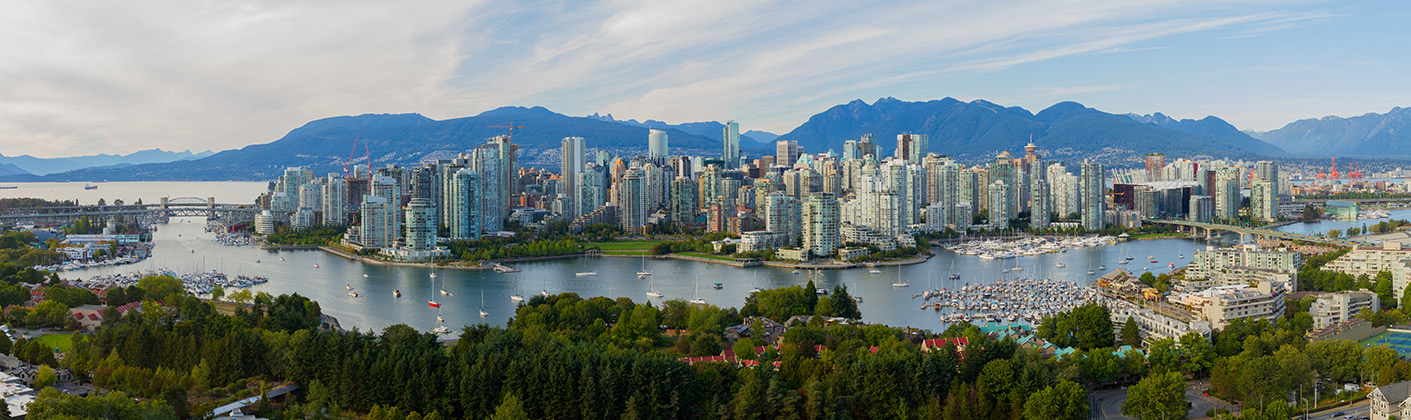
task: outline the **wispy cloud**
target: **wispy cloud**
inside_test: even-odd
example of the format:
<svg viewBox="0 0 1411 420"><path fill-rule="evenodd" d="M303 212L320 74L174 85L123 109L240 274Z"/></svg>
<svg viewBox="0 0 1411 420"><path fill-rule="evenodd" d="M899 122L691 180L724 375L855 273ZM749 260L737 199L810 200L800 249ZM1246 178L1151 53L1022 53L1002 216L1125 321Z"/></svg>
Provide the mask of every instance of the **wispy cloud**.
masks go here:
<svg viewBox="0 0 1411 420"><path fill-rule="evenodd" d="M537 0L493 4L479 1L402 4L368 1L325 3L204 3L172 0L131 4L84 0L73 2L38 2L0 6L0 151L44 155L129 151L141 148L228 148L271 140L305 121L328 116L372 112L422 112L434 118L460 117L503 105L542 105L563 113L609 112L622 117L676 121L738 119L749 128L785 131L824 107L866 95L928 99L947 95L1061 100L1063 96L1121 92L1133 81L1028 80L1015 71L1073 58L1113 60L1123 53L1148 52L1140 57L1199 54L1170 40L1204 32L1216 37L1281 32L1340 16L1318 11L1277 11L1265 1L1161 0L1134 3L1091 0L986 2L981 0L936 2L908 0L880 2L753 0L671 1L633 0ZM963 90L974 78L989 78L1006 87L987 92Z"/></svg>

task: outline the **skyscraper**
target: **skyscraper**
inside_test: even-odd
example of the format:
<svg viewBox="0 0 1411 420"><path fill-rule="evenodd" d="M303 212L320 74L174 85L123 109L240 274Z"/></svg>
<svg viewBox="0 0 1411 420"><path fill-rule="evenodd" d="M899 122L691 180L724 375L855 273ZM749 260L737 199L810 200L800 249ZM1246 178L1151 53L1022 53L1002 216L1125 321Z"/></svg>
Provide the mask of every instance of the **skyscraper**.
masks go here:
<svg viewBox="0 0 1411 420"><path fill-rule="evenodd" d="M1163 169L1165 166L1165 156L1161 153L1150 153L1145 156L1145 168L1147 176L1147 181L1151 182L1162 181Z"/></svg>
<svg viewBox="0 0 1411 420"><path fill-rule="evenodd" d="M1277 219L1278 209L1275 186L1274 182L1268 179L1256 178L1253 182L1251 187L1250 202L1250 213L1252 218L1268 221Z"/></svg>
<svg viewBox="0 0 1411 420"><path fill-rule="evenodd" d="M368 248L387 248L393 246L401 230L396 217L397 210L389 199L375 195L365 195L361 204L361 224L359 228L361 245Z"/></svg>
<svg viewBox="0 0 1411 420"><path fill-rule="evenodd" d="M722 159L724 162L724 169L735 169L739 167L740 161L740 142L739 125L734 121L727 121L723 130L723 144Z"/></svg>
<svg viewBox="0 0 1411 420"><path fill-rule="evenodd" d="M1232 220L1239 218L1239 210L1242 204L1241 189L1239 183L1239 167L1221 167L1216 172L1214 193L1212 198L1214 202L1214 215L1215 219Z"/></svg>
<svg viewBox="0 0 1411 420"><path fill-rule="evenodd" d="M656 159L666 158L668 155L668 135L664 130L650 129L648 139L648 157Z"/></svg>
<svg viewBox="0 0 1411 420"><path fill-rule="evenodd" d="M1281 190L1279 167L1277 162L1267 161L1257 161L1254 176L1257 179L1263 179L1270 182L1271 190L1276 198ZM1276 202L1274 207L1277 207Z"/></svg>
<svg viewBox="0 0 1411 420"><path fill-rule="evenodd" d="M647 204L646 177L641 168L631 168L626 171L623 176L617 204L619 211L621 228L630 234L644 234L647 223L647 217L650 211Z"/></svg>
<svg viewBox="0 0 1411 420"><path fill-rule="evenodd" d="M499 188L497 202L497 207L507 209L510 204L510 197L519 194L514 181L517 162L516 157L518 146L513 144L510 136L502 135L487 139L487 144L497 149L499 162L497 171L497 175ZM505 216L509 213L504 210Z"/></svg>
<svg viewBox="0 0 1411 420"><path fill-rule="evenodd" d="M585 153L584 146L584 139L580 137L565 137L561 143L561 190L566 192L566 208L571 209L570 213L563 216L571 220L582 214L577 210L583 208L581 193L578 186L584 166Z"/></svg>
<svg viewBox="0 0 1411 420"><path fill-rule="evenodd" d="M695 214L698 207L697 202L696 183L687 177L679 176L671 181L671 192L669 202L669 210L671 214L671 220L677 223L690 223L695 221Z"/></svg>
<svg viewBox="0 0 1411 420"><path fill-rule="evenodd" d="M436 248L436 238L438 219L435 213L435 208L431 200L423 198L412 198L405 208L405 218L407 222L406 249L413 251L428 251Z"/></svg>
<svg viewBox="0 0 1411 420"><path fill-rule="evenodd" d="M898 147L896 156L910 163L919 164L926 155L928 151L928 135L922 134L913 134L907 133L897 135Z"/></svg>
<svg viewBox="0 0 1411 420"><path fill-rule="evenodd" d="M1030 226L1036 228L1046 228L1049 226L1051 217L1049 209L1049 194L1050 190L1047 182L1042 179L1031 182L1030 222Z"/></svg>
<svg viewBox="0 0 1411 420"><path fill-rule="evenodd" d="M472 167L480 178L481 192L479 203L479 210L482 217L481 228L486 231L493 232L502 230L504 221L507 214L508 201L503 193L505 186L501 184L501 174L503 162L499 147L487 146L476 147L473 151Z"/></svg>
<svg viewBox="0 0 1411 420"><path fill-rule="evenodd" d="M1088 230L1099 230L1105 228L1105 209L1106 205L1105 194L1106 190L1102 164L1093 162L1083 162L1080 175L1081 215L1082 226Z"/></svg>
<svg viewBox="0 0 1411 420"><path fill-rule="evenodd" d="M1010 208L1006 203L1006 199L1009 195L1009 185L1002 181L997 180L990 184L988 188L988 192L990 197L989 216L990 225L992 229L1007 229L1009 226L1009 220L1013 217L1009 212Z"/></svg>
<svg viewBox="0 0 1411 420"><path fill-rule="evenodd" d="M347 223L347 198L346 183L342 177L331 174L322 186L323 190L323 200L322 204L323 222L324 226L345 226Z"/></svg>
<svg viewBox="0 0 1411 420"><path fill-rule="evenodd" d="M797 141L791 140L780 140L776 142L776 160L777 164L791 167L797 162L802 152L802 148L799 146Z"/></svg>
<svg viewBox="0 0 1411 420"><path fill-rule="evenodd" d="M801 215L803 219L801 223L803 240L802 247L810 250L813 255L822 257L831 256L836 253L840 243L839 232L840 227L839 206L835 197L828 193L812 193L801 209Z"/></svg>
<svg viewBox="0 0 1411 420"><path fill-rule="evenodd" d="M784 243L791 245L798 245L801 233L801 224L799 212L799 201L778 191L767 195L767 204L765 210L766 231L784 236Z"/></svg>
<svg viewBox="0 0 1411 420"><path fill-rule="evenodd" d="M448 227L450 238L457 240L479 239L482 233L480 206L476 204L481 201L481 185L479 175L473 170L469 168L463 168L452 175L452 181L446 195L448 205L442 207L450 211Z"/></svg>

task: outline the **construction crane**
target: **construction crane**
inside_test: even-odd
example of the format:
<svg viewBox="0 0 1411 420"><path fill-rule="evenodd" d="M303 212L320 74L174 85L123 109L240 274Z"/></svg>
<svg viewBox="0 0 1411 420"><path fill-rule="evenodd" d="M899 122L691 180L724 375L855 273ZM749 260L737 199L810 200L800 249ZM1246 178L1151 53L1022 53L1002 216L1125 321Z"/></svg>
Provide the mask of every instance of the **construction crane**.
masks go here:
<svg viewBox="0 0 1411 420"><path fill-rule="evenodd" d="M515 129L519 129L526 128L523 126L515 126L513 122L509 122L510 125L502 126L487 126L490 128L507 128L510 130L509 135L510 141L513 142L513 134Z"/></svg>
<svg viewBox="0 0 1411 420"><path fill-rule="evenodd" d="M350 169L350 163L354 162L354 158L356 151L356 147L360 138L356 137L355 138L349 158L344 162L345 179L349 179L353 178L355 174ZM363 142L365 149L365 158L369 168L369 180L371 177L371 172L372 170L370 156L370 151L368 148L367 142ZM352 164L354 170L355 168L356 164Z"/></svg>

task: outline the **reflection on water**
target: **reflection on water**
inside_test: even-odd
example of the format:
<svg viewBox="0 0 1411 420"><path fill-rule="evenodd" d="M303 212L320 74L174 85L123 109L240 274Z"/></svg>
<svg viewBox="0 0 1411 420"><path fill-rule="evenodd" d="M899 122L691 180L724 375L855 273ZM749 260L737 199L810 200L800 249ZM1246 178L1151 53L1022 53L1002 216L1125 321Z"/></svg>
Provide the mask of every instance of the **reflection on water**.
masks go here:
<svg viewBox="0 0 1411 420"><path fill-rule="evenodd" d="M559 259L512 264L520 273L499 274L489 270L462 270L379 266L350 261L319 251L264 251L251 247L226 247L216 244L200 219L181 218L159 228L153 257L140 264L61 273L65 279L166 267L181 272L217 270L230 274L263 275L271 281L253 289L273 294L297 293L319 301L324 311L338 318L346 328L378 329L402 322L425 330L434 327L436 312L426 304L432 298L442 303L448 326L483 322L503 325L513 314L516 305L508 298L513 295L531 296L545 290L551 293L572 292L585 296L627 297L642 302L653 287L667 299L705 298L714 305L741 307L750 289L801 285L812 279L821 289L843 284L865 301L858 305L866 322L942 330L939 312L919 309L921 299L912 299L924 289L953 288L969 283L992 283L1004 276L1039 277L1089 284L1094 277L1085 273L1106 264L1108 271L1123 267L1136 272L1147 270L1159 273L1185 265L1198 248L1229 242L1177 239L1137 241L1112 246L1072 249L1067 252L1006 260L984 260L935 248L937 256L922 264L883 268L875 275L864 269L840 270L807 270L795 275L790 269L766 267L741 268L698 262L649 258L644 261L652 275L647 281L636 278L643 259L610 257ZM451 296L440 296L429 274L435 273ZM901 276L912 287L895 289L890 284ZM480 318L481 294L490 317ZM1116 264L1128 254L1136 258L1126 266ZM598 271L599 276L577 277L575 272ZM352 286L361 296L349 297L346 286ZM951 272L962 276L956 283L947 279ZM1025 267L1023 271L1003 273L1016 266ZM724 284L720 290L710 287L716 281ZM392 290L400 290L402 297L394 297ZM1061 261L1067 268L1055 267Z"/></svg>

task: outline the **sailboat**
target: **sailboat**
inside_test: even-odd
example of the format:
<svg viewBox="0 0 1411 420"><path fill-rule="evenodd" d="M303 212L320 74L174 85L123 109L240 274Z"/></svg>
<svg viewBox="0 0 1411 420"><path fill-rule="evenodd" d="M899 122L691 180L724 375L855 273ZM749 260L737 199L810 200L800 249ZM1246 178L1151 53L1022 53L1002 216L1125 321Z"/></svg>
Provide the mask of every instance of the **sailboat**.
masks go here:
<svg viewBox="0 0 1411 420"><path fill-rule="evenodd" d="M439 290L439 293L444 296L452 296L452 294L444 289L444 281L442 282L442 286ZM436 277L436 273L431 273L430 276L433 279L433 283Z"/></svg>
<svg viewBox="0 0 1411 420"><path fill-rule="evenodd" d="M752 294L757 293L761 291L761 289L757 287L757 271L752 272L754 275L752 279L752 289L750 289L750 293Z"/></svg>
<svg viewBox="0 0 1411 420"><path fill-rule="evenodd" d="M690 301L691 304L701 305L705 305L708 301L704 298L698 297L699 285L699 276L696 276L695 281L695 290L693 294L693 297Z"/></svg>
<svg viewBox="0 0 1411 420"><path fill-rule="evenodd" d="M434 294L432 300L428 300L428 306L438 308L438 317L439 315L439 309L441 306L441 304L435 300L434 299ZM436 276L433 272L430 276L432 283L433 288L437 286L435 284Z"/></svg>
<svg viewBox="0 0 1411 420"><path fill-rule="evenodd" d="M433 333L443 335L452 333L452 330L445 326L444 321L439 305L438 306L437 321L438 325L430 331Z"/></svg>
<svg viewBox="0 0 1411 420"><path fill-rule="evenodd" d="M526 300L523 296L518 293L518 287L516 284L515 289L515 293L510 296L510 300L517 303Z"/></svg>
<svg viewBox="0 0 1411 420"><path fill-rule="evenodd" d="M897 276L897 281L892 283L891 286L895 288L896 287L909 287L909 283L902 280L900 270L900 264L897 267L898 278Z"/></svg>
<svg viewBox="0 0 1411 420"><path fill-rule="evenodd" d="M482 289L482 303L481 307L479 311L479 316L482 317L487 317L490 315L484 308L484 293Z"/></svg>
<svg viewBox="0 0 1411 420"><path fill-rule="evenodd" d="M642 266L641 271L637 272L638 278L641 279L645 279L653 274L645 269L645 254L642 257Z"/></svg>
<svg viewBox="0 0 1411 420"><path fill-rule="evenodd" d="M663 296L661 292L655 291L654 286L654 278L649 281L649 291L645 294L651 298L659 298Z"/></svg>

